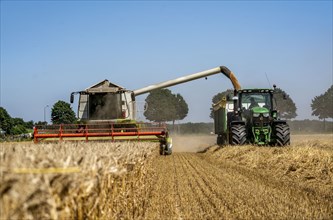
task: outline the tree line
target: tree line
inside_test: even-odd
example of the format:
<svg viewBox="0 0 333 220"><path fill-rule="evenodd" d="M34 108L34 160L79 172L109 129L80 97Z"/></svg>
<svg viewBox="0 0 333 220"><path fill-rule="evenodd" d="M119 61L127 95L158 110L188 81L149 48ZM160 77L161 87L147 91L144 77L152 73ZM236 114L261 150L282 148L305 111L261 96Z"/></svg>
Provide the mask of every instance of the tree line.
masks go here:
<svg viewBox="0 0 333 220"><path fill-rule="evenodd" d="M27 133L33 129L34 123L35 122L31 121L26 122L21 118L12 118L5 108L1 107L0 108L0 129L1 135L6 135L4 134L11 135L15 135Z"/></svg>
<svg viewBox="0 0 333 220"><path fill-rule="evenodd" d="M26 122L21 118L12 118L5 108L0 107L0 132L1 136L6 135L17 135L21 134L32 133L33 127L36 125L47 125L47 121L41 121L35 122L32 120ZM60 100L54 104L51 111L51 120L52 124L69 124L78 122L76 116L75 118L75 113L70 106L70 104Z"/></svg>

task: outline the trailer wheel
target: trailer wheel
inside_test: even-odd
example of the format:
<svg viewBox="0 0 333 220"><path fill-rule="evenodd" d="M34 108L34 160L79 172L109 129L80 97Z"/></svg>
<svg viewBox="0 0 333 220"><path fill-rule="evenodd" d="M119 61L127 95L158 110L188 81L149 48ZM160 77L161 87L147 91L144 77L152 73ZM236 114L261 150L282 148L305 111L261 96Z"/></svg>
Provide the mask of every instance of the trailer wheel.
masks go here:
<svg viewBox="0 0 333 220"><path fill-rule="evenodd" d="M275 126L276 138L276 144L279 146L283 146L290 145L290 130L288 125L286 124L278 124Z"/></svg>
<svg viewBox="0 0 333 220"><path fill-rule="evenodd" d="M217 145L224 145L228 144L227 137L227 135L225 134L219 134L217 137Z"/></svg>
<svg viewBox="0 0 333 220"><path fill-rule="evenodd" d="M217 145L222 145L223 143L222 135L218 135L217 138Z"/></svg>
<svg viewBox="0 0 333 220"><path fill-rule="evenodd" d="M244 145L246 141L247 136L246 132L246 128L245 125L240 124L236 124L231 126L231 133L230 144L233 145Z"/></svg>

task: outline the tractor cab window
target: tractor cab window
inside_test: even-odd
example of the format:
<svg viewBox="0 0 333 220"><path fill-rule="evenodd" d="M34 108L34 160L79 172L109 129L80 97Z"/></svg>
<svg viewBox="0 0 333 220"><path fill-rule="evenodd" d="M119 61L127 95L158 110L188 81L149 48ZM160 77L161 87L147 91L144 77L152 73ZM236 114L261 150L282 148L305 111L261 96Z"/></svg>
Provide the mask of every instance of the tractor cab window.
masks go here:
<svg viewBox="0 0 333 220"><path fill-rule="evenodd" d="M271 94L269 93L242 93L240 102L242 110L250 110L255 107L263 107L268 109L269 111L271 108L271 97L270 99Z"/></svg>

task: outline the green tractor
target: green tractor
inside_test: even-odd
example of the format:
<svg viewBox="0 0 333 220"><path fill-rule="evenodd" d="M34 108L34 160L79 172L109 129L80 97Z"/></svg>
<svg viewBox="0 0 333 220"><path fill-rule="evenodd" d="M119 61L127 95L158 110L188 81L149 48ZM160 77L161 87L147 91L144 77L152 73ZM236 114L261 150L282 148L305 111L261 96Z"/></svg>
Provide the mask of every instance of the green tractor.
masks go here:
<svg viewBox="0 0 333 220"><path fill-rule="evenodd" d="M275 89L242 89L234 91L234 96L231 100L229 97L225 97L219 102L213 105L214 116L215 134L217 134L217 145L223 145L227 144L234 145L240 145L249 144L279 146L290 145L290 131L289 126L285 120L280 120L276 108L276 102L274 98Z"/></svg>

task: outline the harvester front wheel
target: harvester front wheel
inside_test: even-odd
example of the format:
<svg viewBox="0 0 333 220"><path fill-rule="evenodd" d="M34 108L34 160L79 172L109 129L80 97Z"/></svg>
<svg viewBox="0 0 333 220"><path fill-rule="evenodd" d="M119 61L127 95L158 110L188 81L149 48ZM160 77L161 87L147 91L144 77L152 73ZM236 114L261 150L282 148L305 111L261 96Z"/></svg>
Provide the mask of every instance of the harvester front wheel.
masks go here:
<svg viewBox="0 0 333 220"><path fill-rule="evenodd" d="M159 151L160 155L164 155L164 151L165 145L164 144L160 144L160 148Z"/></svg>
<svg viewBox="0 0 333 220"><path fill-rule="evenodd" d="M278 124L275 126L276 138L276 143L279 147L280 146L290 145L290 130L288 125L286 124Z"/></svg>
<svg viewBox="0 0 333 220"><path fill-rule="evenodd" d="M171 143L167 142L169 143L164 143L160 144L160 149L159 151L160 155L171 155L172 153L172 143Z"/></svg>
<svg viewBox="0 0 333 220"><path fill-rule="evenodd" d="M231 125L231 131L230 144L233 145L244 145L246 143L247 137L246 129L245 125L239 124L234 124L236 125Z"/></svg>
<svg viewBox="0 0 333 220"><path fill-rule="evenodd" d="M167 148L165 152L166 155L171 155L172 153L172 148L167 145Z"/></svg>

